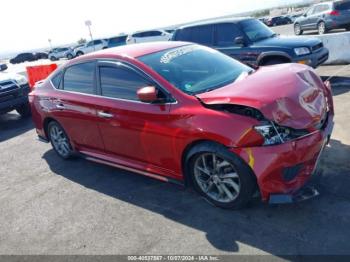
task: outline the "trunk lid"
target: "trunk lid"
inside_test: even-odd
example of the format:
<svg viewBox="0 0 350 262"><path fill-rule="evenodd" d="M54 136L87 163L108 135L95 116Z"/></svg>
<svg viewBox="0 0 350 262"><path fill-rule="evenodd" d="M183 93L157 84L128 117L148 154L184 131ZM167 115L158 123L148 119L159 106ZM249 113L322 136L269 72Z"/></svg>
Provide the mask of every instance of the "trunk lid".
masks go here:
<svg viewBox="0 0 350 262"><path fill-rule="evenodd" d="M296 129L305 129L315 127L324 117L327 110L327 104L324 84L311 68L303 65L295 64L284 64L282 65L270 66L261 68L253 74L231 84L212 91L196 95L202 102L209 105L222 104L230 104L246 106L254 108L258 110L268 119L280 125L290 127Z"/></svg>

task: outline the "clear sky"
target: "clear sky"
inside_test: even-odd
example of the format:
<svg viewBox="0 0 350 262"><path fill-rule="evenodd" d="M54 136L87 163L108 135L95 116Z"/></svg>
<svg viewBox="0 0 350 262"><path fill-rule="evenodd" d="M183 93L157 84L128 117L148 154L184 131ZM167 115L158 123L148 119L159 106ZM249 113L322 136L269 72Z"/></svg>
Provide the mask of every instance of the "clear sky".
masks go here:
<svg viewBox="0 0 350 262"><path fill-rule="evenodd" d="M10 52L46 47L50 38L54 46L65 43L73 43L82 37L88 39L88 30L84 23L88 19L92 21L92 31L95 38L117 35L122 32L131 32L137 30L155 28L207 18L254 10L287 3L300 2L300 0L174 0L88 0L84 1L78 0L4 0L1 1L0 54Z"/></svg>

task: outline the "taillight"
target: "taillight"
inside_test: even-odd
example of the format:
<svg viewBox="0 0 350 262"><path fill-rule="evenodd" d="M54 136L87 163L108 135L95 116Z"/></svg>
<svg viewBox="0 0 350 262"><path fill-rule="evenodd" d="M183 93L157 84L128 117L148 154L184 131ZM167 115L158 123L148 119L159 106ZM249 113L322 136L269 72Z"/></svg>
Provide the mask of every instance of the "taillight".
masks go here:
<svg viewBox="0 0 350 262"><path fill-rule="evenodd" d="M335 16L339 16L340 15L339 11L335 10L334 10L330 12L329 11L328 15Z"/></svg>

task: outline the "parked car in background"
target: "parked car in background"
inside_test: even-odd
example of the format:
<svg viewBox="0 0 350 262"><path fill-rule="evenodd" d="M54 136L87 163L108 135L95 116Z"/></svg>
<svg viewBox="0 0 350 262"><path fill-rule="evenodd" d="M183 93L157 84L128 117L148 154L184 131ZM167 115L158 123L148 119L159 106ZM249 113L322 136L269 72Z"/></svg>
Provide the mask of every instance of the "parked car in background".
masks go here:
<svg viewBox="0 0 350 262"><path fill-rule="evenodd" d="M123 36L118 36L107 39L107 47L110 48L119 46L126 45L126 41L127 35L121 35Z"/></svg>
<svg viewBox="0 0 350 262"><path fill-rule="evenodd" d="M193 187L210 202L222 208L242 208L256 195L261 195L262 200L277 203L296 201L317 195L317 190L306 190L302 188L312 175L317 165L320 154L329 141L332 132L334 112L330 86L323 83L312 68L298 64L263 67L256 71L221 53L207 47L187 43L167 42L142 44L106 50L75 59L62 66L29 95L37 133L42 140L51 141L54 151L65 160L79 154L89 160L123 169L164 181L176 181Z"/></svg>
<svg viewBox="0 0 350 262"><path fill-rule="evenodd" d="M333 29L343 28L350 31L350 1L342 1L328 2L317 4L313 6L302 16L297 19L294 24L294 31L296 35L301 35L304 31L311 30L317 30L320 35L324 34Z"/></svg>
<svg viewBox="0 0 350 262"><path fill-rule="evenodd" d="M12 64L16 64L24 62L30 62L35 61L37 60L34 55L33 53L21 53L19 54L15 57L11 59L10 58L10 63Z"/></svg>
<svg viewBox="0 0 350 262"><path fill-rule="evenodd" d="M261 17L263 18L259 18L258 20L265 24L266 26L267 24L267 22L269 18L267 17Z"/></svg>
<svg viewBox="0 0 350 262"><path fill-rule="evenodd" d="M44 52L37 52L33 54L35 58L35 60L46 59L48 59L48 53Z"/></svg>
<svg viewBox="0 0 350 262"><path fill-rule="evenodd" d="M292 23L292 21L289 17L285 16L276 16L278 17L274 17L268 18L266 24L269 26L276 26L290 24Z"/></svg>
<svg viewBox="0 0 350 262"><path fill-rule="evenodd" d="M189 25L181 27L173 34L173 40L178 41L185 41L192 42L212 47L246 64L254 67L264 65L268 65L293 62L305 64L316 68L327 60L330 52L324 47L322 41L316 38L285 37L276 35L273 31L257 19L247 18L235 18L233 19L223 19Z"/></svg>
<svg viewBox="0 0 350 262"><path fill-rule="evenodd" d="M102 50L103 49L108 48L108 44L106 40L102 39L96 39L98 40L93 40L86 43L82 46L75 49L76 56L78 56L90 53L96 51Z"/></svg>
<svg viewBox="0 0 350 262"><path fill-rule="evenodd" d="M70 59L74 58L73 50L71 48L65 47L63 48L57 48L51 52L48 56L48 57L51 61L55 61L60 59L62 58L66 58Z"/></svg>
<svg viewBox="0 0 350 262"><path fill-rule="evenodd" d="M31 112L30 109L28 97L28 94L30 90L29 85L27 80L23 75L5 72L7 68L7 64L1 64L0 67L0 114L2 114L15 110L23 117L29 116Z"/></svg>
<svg viewBox="0 0 350 262"><path fill-rule="evenodd" d="M133 34L128 36L126 42L127 44L142 43L146 42L163 41L167 41L171 39L172 35L172 34L167 32L163 30L149 30L151 31L147 31L137 32Z"/></svg>

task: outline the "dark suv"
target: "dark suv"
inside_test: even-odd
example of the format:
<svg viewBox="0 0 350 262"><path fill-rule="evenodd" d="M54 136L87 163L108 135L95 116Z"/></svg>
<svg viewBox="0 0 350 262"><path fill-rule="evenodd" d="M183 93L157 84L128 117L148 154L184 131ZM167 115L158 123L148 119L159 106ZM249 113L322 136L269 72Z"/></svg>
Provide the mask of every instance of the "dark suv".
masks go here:
<svg viewBox="0 0 350 262"><path fill-rule="evenodd" d="M296 35L302 35L303 31L310 30L318 30L318 34L323 34L330 30L334 29L345 28L346 30L350 30L350 1L336 1L334 2L327 2L319 4L313 6L302 16L295 21L294 26L294 31Z"/></svg>
<svg viewBox="0 0 350 262"><path fill-rule="evenodd" d="M190 25L181 27L175 31L172 40L193 42L212 47L246 64L252 66L268 65L292 62L306 64L315 68L326 61L329 55L328 49L325 48L321 40L315 38L283 37L277 35L263 23L256 19L248 18L237 18L233 19L216 20L211 22Z"/></svg>
<svg viewBox="0 0 350 262"><path fill-rule="evenodd" d="M0 114L2 114L15 110L23 117L30 116L31 112L28 99L28 94L30 90L29 85L27 80L24 76L17 74L9 73L5 72L7 65L3 64L0 67Z"/></svg>

